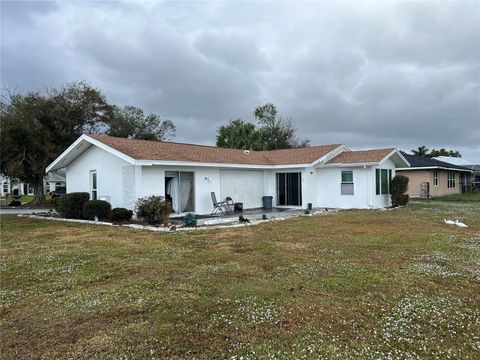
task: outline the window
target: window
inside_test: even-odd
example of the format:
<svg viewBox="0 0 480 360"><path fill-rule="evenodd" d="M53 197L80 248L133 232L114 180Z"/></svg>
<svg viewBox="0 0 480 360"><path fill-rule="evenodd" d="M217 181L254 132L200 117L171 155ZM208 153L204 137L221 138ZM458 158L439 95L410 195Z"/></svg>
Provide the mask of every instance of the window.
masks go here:
<svg viewBox="0 0 480 360"><path fill-rule="evenodd" d="M5 193L5 194L9 192L8 189L9 191L8 186L8 182L4 182L3 185L3 193Z"/></svg>
<svg viewBox="0 0 480 360"><path fill-rule="evenodd" d="M381 195L389 194L389 184L391 180L392 176L392 170L382 169L376 169L375 180L376 178L376 195Z"/></svg>
<svg viewBox="0 0 480 360"><path fill-rule="evenodd" d="M341 194L344 195L354 195L354 194L353 171L342 171L341 174Z"/></svg>
<svg viewBox="0 0 480 360"><path fill-rule="evenodd" d="M91 195L91 199L93 200L97 200L97 175L96 170L92 170L94 171L90 171L90 177Z"/></svg>
<svg viewBox="0 0 480 360"><path fill-rule="evenodd" d="M455 172L453 171L448 171L447 189L448 188L455 188L456 186Z"/></svg>
<svg viewBox="0 0 480 360"><path fill-rule="evenodd" d="M439 181L438 172L439 171L435 170L433 172L433 184L434 186L438 186L439 185Z"/></svg>

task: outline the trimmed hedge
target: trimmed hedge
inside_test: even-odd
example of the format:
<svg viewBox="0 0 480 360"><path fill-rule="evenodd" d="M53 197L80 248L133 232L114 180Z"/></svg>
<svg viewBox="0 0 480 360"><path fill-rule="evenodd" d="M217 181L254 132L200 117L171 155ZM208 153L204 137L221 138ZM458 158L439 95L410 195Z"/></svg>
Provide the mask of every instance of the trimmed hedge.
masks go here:
<svg viewBox="0 0 480 360"><path fill-rule="evenodd" d="M111 210L110 215L110 219L112 222L116 222L127 221L131 219L133 215L133 211L125 208L115 208Z"/></svg>
<svg viewBox="0 0 480 360"><path fill-rule="evenodd" d="M54 203L56 211L60 213L62 217L76 219L81 219L83 214L83 207L85 202L89 200L90 196L89 193L83 192L73 192L64 195L60 198Z"/></svg>
<svg viewBox="0 0 480 360"><path fill-rule="evenodd" d="M170 202L166 202L162 196L157 196L153 195L151 196L138 199L135 210L137 214L137 216L145 220L148 224L155 225L164 224L168 222L169 216L171 212L171 207Z"/></svg>
<svg viewBox="0 0 480 360"><path fill-rule="evenodd" d="M84 203L83 210L83 218L90 220L94 220L96 215L98 220L108 220L110 216L111 206L109 202L101 200L89 200Z"/></svg>
<svg viewBox="0 0 480 360"><path fill-rule="evenodd" d="M407 192L409 179L408 177L401 175L397 175L390 181L390 191L392 203L393 207L403 206L407 204L409 200L409 195L404 193Z"/></svg>

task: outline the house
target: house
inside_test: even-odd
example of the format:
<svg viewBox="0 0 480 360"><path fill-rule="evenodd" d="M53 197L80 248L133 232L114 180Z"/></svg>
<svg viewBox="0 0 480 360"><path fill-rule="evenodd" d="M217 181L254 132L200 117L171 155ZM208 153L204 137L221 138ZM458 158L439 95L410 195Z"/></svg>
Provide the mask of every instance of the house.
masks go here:
<svg viewBox="0 0 480 360"><path fill-rule="evenodd" d="M348 147L340 144L268 151L248 151L199 145L168 142L137 140L95 135L83 135L46 168L47 172L66 168L67 192L89 192L92 199L106 199L114 207L133 209L138 198L154 194L171 198L174 211L178 213L193 212L206 215L212 211L211 192L215 192L218 199L225 199L228 195L236 202L241 202L245 208L262 208L262 196L273 196L273 206L308 208L310 203L313 207L353 208L382 208L390 205L389 180L394 176L397 167L407 167L409 162L394 148L357 151L350 151Z"/></svg>
<svg viewBox="0 0 480 360"><path fill-rule="evenodd" d="M475 163L462 158L445 156L440 156L432 158L438 160L455 165L461 166L473 170L472 181L472 189L480 189L480 160Z"/></svg>
<svg viewBox="0 0 480 360"><path fill-rule="evenodd" d="M23 196L24 195L35 195L34 185L15 179L3 176L0 175L0 182L1 186L0 191L0 196L4 197L8 194ZM47 195L50 192L61 190L66 188L66 177L65 172L62 168L58 171L52 172L47 173L44 179L44 190Z"/></svg>
<svg viewBox="0 0 480 360"><path fill-rule="evenodd" d="M418 197L427 198L446 195L459 194L468 189L473 171L467 168L426 157L404 154L405 159L410 163L410 167L396 169L399 174L409 177L408 192L409 197Z"/></svg>

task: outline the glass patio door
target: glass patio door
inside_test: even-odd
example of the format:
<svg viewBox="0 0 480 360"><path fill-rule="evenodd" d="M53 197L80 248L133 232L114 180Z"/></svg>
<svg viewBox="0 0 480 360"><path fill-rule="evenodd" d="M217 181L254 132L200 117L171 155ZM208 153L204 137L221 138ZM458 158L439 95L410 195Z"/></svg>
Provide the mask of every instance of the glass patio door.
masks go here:
<svg viewBox="0 0 480 360"><path fill-rule="evenodd" d="M277 191L277 205L286 206L290 205L293 206L301 206L302 204L301 174L302 173L276 173Z"/></svg>
<svg viewBox="0 0 480 360"><path fill-rule="evenodd" d="M176 171L170 172L171 171L165 173L165 191L166 197L171 203L173 212L178 213L193 212L195 211L194 202L194 172L180 172Z"/></svg>

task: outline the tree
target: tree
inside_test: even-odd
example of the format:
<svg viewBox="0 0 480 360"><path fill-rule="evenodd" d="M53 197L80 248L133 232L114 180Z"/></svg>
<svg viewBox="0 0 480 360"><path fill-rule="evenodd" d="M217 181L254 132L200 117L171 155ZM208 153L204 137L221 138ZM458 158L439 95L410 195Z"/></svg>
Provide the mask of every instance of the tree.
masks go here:
<svg viewBox="0 0 480 360"><path fill-rule="evenodd" d="M447 150L444 148L439 149L441 150L432 149L430 153L430 154L427 155L430 157L447 156L452 157L461 157L461 155L459 151L455 150Z"/></svg>
<svg viewBox="0 0 480 360"><path fill-rule="evenodd" d="M162 120L159 115L153 114L145 115L142 109L134 106L126 106L122 108L115 106L114 105L112 113L112 118L109 125L108 135L133 139L166 141L175 136L176 128L174 124L169 120Z"/></svg>
<svg viewBox="0 0 480 360"><path fill-rule="evenodd" d="M288 119L277 118L277 110L274 104L270 103L265 104L265 105L257 107L254 112L254 115L260 126L259 130L263 145L262 148L265 150L270 150L301 147L309 146L309 140L305 139L300 141L296 138L296 132L297 130L292 120Z"/></svg>
<svg viewBox="0 0 480 360"><path fill-rule="evenodd" d="M217 131L216 146L226 148L246 149L257 150L262 150L262 143L259 131L256 128L254 124L240 120L242 119L236 119L231 121L226 125L220 126Z"/></svg>
<svg viewBox="0 0 480 360"><path fill-rule="evenodd" d="M427 146L421 145L423 146L420 146L416 149L411 150L411 152L415 155L425 157L429 156L428 155L428 153L429 149L425 147Z"/></svg>
<svg viewBox="0 0 480 360"><path fill-rule="evenodd" d="M461 157L461 155L459 151L455 150L447 150L444 148L439 149L441 150L433 149L429 152L429 149L424 146L420 146L415 150L411 150L414 155L431 158L440 156Z"/></svg>
<svg viewBox="0 0 480 360"><path fill-rule="evenodd" d="M43 184L43 178L45 174L45 168L79 136L83 133L104 133L111 119L112 111L103 94L98 90L83 82L72 82L58 89L49 89L45 93L35 92L29 92L24 95L6 91L1 100L1 121L0 138L1 142L0 153L0 171L3 175L33 184L35 189L35 203L45 203Z"/></svg>

